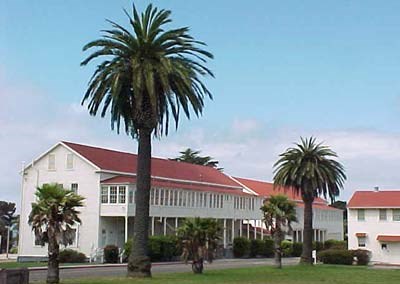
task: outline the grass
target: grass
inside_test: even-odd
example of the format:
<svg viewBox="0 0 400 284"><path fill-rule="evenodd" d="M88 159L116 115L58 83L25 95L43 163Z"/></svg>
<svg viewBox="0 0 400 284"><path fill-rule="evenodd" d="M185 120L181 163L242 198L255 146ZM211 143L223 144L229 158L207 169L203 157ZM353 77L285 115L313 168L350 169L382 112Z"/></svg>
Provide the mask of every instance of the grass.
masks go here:
<svg viewBox="0 0 400 284"><path fill-rule="evenodd" d="M61 283L70 284L101 284L110 283L119 284L144 283L159 284L180 283L184 284L211 283L215 284L222 283L229 283L244 284L242 283L256 284L260 283L267 284L314 284L318 283L329 284L374 284L378 283L393 284L398 284L400 277L400 270L378 269L373 269L365 267L323 265L319 265L314 267L300 266L292 266L279 270L272 267L259 267L235 269L215 270L208 270L202 275L197 275L186 273L156 274L152 279L138 279L133 281L123 277L119 278L76 279L65 280Z"/></svg>

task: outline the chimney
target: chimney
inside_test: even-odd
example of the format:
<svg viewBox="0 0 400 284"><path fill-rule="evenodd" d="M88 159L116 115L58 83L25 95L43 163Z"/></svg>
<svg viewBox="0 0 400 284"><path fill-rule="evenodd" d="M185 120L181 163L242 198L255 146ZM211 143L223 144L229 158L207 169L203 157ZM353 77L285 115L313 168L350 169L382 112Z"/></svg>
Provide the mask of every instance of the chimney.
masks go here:
<svg viewBox="0 0 400 284"><path fill-rule="evenodd" d="M374 192L379 192L379 186L375 186L374 188Z"/></svg>

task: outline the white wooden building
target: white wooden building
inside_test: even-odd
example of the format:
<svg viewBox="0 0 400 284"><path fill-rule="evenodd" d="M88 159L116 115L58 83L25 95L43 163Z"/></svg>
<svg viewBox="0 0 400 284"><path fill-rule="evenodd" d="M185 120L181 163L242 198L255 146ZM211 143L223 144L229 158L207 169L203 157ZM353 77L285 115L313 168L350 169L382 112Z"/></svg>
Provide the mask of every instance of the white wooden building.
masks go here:
<svg viewBox="0 0 400 284"><path fill-rule="evenodd" d="M49 183L57 183L75 191L86 198L85 205L81 210L82 225L78 226L76 240L71 248L81 251L87 255L91 255L97 249L113 243L121 248L127 239L132 237L135 214L135 193L137 156L134 154L73 143L67 142L59 142L35 160L24 169L22 177L22 198L19 251L20 260L47 256L47 248L36 245L32 231L27 222L36 187ZM231 246L234 237L241 236L249 238L263 238L268 232L263 228L260 208L266 197L279 192L273 192L269 183L231 177L213 168L172 161L166 159L152 158L152 184L150 204L150 235L175 234L176 229L186 217L208 217L218 219L223 229L222 244L225 249ZM329 207L325 201L318 199L315 203L314 221L315 233L315 240L343 239L343 230L342 211ZM293 237L297 241L302 241L302 202L291 195L298 203L299 220ZM258 183L257 187L252 183Z"/></svg>
<svg viewBox="0 0 400 284"><path fill-rule="evenodd" d="M400 190L390 191L380 191L377 187L375 190L363 191L356 191L353 195L348 204L348 243L349 249L364 249L368 250L372 253L370 261L378 263L400 264Z"/></svg>

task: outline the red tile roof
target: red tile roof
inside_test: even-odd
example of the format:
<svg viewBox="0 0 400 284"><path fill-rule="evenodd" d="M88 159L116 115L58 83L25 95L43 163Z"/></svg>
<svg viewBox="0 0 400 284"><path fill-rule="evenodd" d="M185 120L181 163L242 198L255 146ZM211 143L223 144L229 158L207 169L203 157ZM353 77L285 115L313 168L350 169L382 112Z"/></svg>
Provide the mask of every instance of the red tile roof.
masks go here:
<svg viewBox="0 0 400 284"><path fill-rule="evenodd" d="M153 177L162 177L171 179L191 181L223 185L223 186L241 188L239 184L233 181L232 179L216 169L211 167L197 165L181 162L172 161L167 159L156 158L152 158L152 168L151 173ZM84 157L102 170L136 174L137 170L137 155L135 154L84 145L68 142L61 142Z"/></svg>
<svg viewBox="0 0 400 284"><path fill-rule="evenodd" d="M254 195L246 193L238 189L227 188L222 186L215 186L204 184L196 184L184 182L163 180L161 179L152 178L151 183L152 186L156 187L185 189L192 190L208 192L215 192L225 194L231 194L245 196L254 196ZM136 177L122 176L118 176L105 180L100 183L104 184L125 184L136 183Z"/></svg>
<svg viewBox="0 0 400 284"><path fill-rule="evenodd" d="M290 189L286 189L279 187L274 188L273 183L268 182L242 178L235 177L233 178L246 187L255 192L261 196L268 197L273 195L282 194L288 196L288 198L297 202L299 207L303 207L304 205L302 201L300 196L296 194ZM316 198L313 204L313 207L316 208L331 210L338 210L338 209L328 206L326 201L321 198Z"/></svg>
<svg viewBox="0 0 400 284"><path fill-rule="evenodd" d="M400 235L378 235L377 238L378 241L385 242L400 242Z"/></svg>
<svg viewBox="0 0 400 284"><path fill-rule="evenodd" d="M348 204L348 208L395 208L400 207L400 190L390 191L356 191L353 195Z"/></svg>
<svg viewBox="0 0 400 284"><path fill-rule="evenodd" d="M356 237L365 237L368 235L365 233L356 233L356 235L355 233Z"/></svg>

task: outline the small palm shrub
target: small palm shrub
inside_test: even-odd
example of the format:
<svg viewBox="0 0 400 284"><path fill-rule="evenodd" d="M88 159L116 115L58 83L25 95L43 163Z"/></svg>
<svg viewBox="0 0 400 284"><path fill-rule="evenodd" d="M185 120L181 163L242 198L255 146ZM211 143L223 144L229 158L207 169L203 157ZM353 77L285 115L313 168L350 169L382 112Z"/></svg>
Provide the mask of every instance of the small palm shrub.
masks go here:
<svg viewBox="0 0 400 284"><path fill-rule="evenodd" d="M61 251L59 255L59 262L62 263L82 263L86 262L86 255L80 252L70 249L65 249Z"/></svg>
<svg viewBox="0 0 400 284"><path fill-rule="evenodd" d="M104 249L104 257L105 263L118 263L119 261L119 249L117 246L113 245L107 245Z"/></svg>
<svg viewBox="0 0 400 284"><path fill-rule="evenodd" d="M239 257L244 257L250 254L250 241L247 239L243 237L236 237L238 238L234 238L233 245L233 251L234 257L241 258Z"/></svg>
<svg viewBox="0 0 400 284"><path fill-rule="evenodd" d="M282 252L284 257L288 257L292 256L293 250L293 243L290 241L284 240L283 242L282 240L281 246Z"/></svg>
<svg viewBox="0 0 400 284"><path fill-rule="evenodd" d="M353 254L352 252L347 250L329 249L330 250L325 250L318 253L317 256L318 259L325 264L337 264L348 265L352 265L353 261Z"/></svg>

